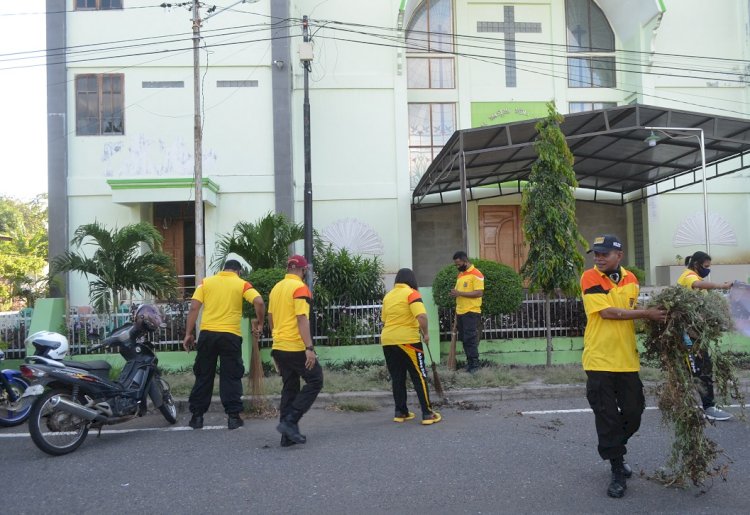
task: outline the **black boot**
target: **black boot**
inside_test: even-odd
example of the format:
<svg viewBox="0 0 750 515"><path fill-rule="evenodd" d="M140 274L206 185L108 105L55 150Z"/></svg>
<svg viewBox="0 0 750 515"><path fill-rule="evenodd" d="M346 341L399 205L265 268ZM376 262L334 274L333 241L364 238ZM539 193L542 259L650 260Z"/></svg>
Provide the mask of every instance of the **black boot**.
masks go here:
<svg viewBox="0 0 750 515"><path fill-rule="evenodd" d="M467 361L467 372L472 373L473 373L477 372L480 368L480 363L478 358L468 358Z"/></svg>
<svg viewBox="0 0 750 515"><path fill-rule="evenodd" d="M193 428L194 429L200 429L202 428L204 423L203 416L199 414L194 413L191 418L189 422L189 427Z"/></svg>
<svg viewBox="0 0 750 515"><path fill-rule="evenodd" d="M619 498L623 497L627 488L626 480L627 474L623 458L610 459L612 475L610 483L607 490L607 495L614 498ZM632 475L632 469L629 474Z"/></svg>
<svg viewBox="0 0 750 515"><path fill-rule="evenodd" d="M281 420L276 429L291 441L298 444L304 444L306 441L306 437L299 432L298 423L299 418L301 418L301 414L293 412L281 419Z"/></svg>

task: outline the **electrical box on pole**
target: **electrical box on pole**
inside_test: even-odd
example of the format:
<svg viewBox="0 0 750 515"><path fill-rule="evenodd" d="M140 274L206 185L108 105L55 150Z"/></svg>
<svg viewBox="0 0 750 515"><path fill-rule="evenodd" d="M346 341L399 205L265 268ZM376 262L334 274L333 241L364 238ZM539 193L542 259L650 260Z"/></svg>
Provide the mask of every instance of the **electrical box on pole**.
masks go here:
<svg viewBox="0 0 750 515"><path fill-rule="evenodd" d="M313 48L311 42L303 42L299 44L298 52L300 61L305 62L309 62L313 60Z"/></svg>

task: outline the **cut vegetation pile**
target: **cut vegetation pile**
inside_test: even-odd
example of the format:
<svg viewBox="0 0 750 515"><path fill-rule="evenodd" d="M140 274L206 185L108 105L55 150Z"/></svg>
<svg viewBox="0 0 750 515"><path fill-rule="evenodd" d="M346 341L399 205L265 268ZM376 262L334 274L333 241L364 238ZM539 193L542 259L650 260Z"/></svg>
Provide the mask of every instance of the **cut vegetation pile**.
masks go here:
<svg viewBox="0 0 750 515"><path fill-rule="evenodd" d="M713 292L706 293L694 291L680 286L674 286L663 290L653 297L648 305L662 307L668 311L667 324L651 321L646 322L646 334L643 341L646 358L659 364L665 378L657 390L658 402L664 424L673 427L674 436L671 454L667 464L668 470L659 474L659 479L670 485L685 486L690 482L697 486L702 485L708 478L726 475L729 466L725 463L716 463L721 451L715 442L706 436L704 429L708 423L703 415L699 392L703 386L699 379L693 378L686 336L693 342L690 351L693 355L708 352L712 358L715 394L717 401L727 403L731 396L744 404L737 377L729 356L718 346L723 333L732 327L727 301L720 294Z"/></svg>

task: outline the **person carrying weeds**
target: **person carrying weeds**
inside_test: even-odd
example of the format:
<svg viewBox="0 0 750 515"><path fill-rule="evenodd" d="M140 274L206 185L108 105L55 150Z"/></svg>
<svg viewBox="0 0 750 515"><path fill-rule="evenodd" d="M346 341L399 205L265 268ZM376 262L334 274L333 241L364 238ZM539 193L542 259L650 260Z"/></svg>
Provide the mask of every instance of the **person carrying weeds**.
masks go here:
<svg viewBox="0 0 750 515"><path fill-rule="evenodd" d="M645 405L643 386L639 376L640 363L636 346L634 319L648 319L662 322L666 321L666 311L657 308L637 309L639 286L636 276L620 265L623 255L623 245L615 235L597 236L590 252L594 252L594 267L585 271L581 278L581 287L587 323L584 335L583 367L587 375L586 395L595 417L595 424L598 437L598 452L602 459L610 461L612 476L606 495L617 498L624 496L626 488L626 479L632 475L632 469L625 463L626 445L630 437L639 429Z"/></svg>
<svg viewBox="0 0 750 515"><path fill-rule="evenodd" d="M689 335L685 333L684 338L689 354L692 375L700 380L703 386L699 391L701 398L704 415L707 419L722 421L730 419L732 415L720 409L715 406L712 367L711 357L706 349L696 353L692 352L692 346L693 342ZM710 274L711 256L704 252L698 251L684 260L686 268L678 279L677 284L692 290L728 289L732 286L730 282L716 283L704 280Z"/></svg>
<svg viewBox="0 0 750 515"><path fill-rule="evenodd" d="M415 418L415 414L407 409L406 375L410 376L421 407L423 425L432 425L443 420L440 414L432 409L430 401L423 346L429 344L428 321L421 295L417 289L417 282L414 272L408 268L402 268L397 273L394 287L383 299L381 318L384 324L381 334L381 342L387 367L391 378L395 409L394 422L402 422Z"/></svg>
<svg viewBox="0 0 750 515"><path fill-rule="evenodd" d="M272 334L273 342L271 354L282 378L282 388L280 406L280 422L276 429L282 434L281 441L282 447L306 443L306 437L300 433L298 425L300 419L311 407L323 387L323 372L314 349L310 328L309 318L312 295L304 281L305 275L309 273L307 260L302 256L294 255L287 260L287 272L284 279L277 283L271 291L269 298L268 321ZM305 380L305 386L300 389L300 379Z"/></svg>

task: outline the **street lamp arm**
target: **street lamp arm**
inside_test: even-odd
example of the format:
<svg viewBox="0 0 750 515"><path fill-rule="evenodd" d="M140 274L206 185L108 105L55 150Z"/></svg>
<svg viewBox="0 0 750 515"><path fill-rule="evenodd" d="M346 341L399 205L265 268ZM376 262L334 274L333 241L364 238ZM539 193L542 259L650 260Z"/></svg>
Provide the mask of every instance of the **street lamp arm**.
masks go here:
<svg viewBox="0 0 750 515"><path fill-rule="evenodd" d="M706 251L710 256L710 237L708 215L706 176L706 166L705 143L704 131L702 128L690 127L668 127L646 126L642 129L661 132L669 138L675 138L668 132L696 132L699 134L690 134L685 136L690 137L697 137L700 145L702 174L703 200L704 223Z"/></svg>

